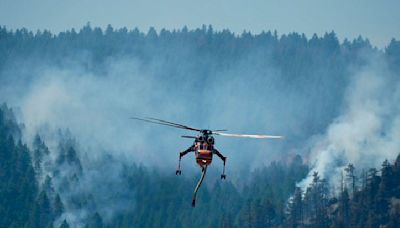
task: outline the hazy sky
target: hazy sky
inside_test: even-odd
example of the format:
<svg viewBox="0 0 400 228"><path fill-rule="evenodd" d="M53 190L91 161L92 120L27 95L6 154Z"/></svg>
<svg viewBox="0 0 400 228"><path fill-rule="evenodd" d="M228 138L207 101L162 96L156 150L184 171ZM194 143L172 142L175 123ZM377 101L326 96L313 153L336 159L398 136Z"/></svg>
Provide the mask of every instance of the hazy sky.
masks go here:
<svg viewBox="0 0 400 228"><path fill-rule="evenodd" d="M321 34L334 30L341 39L345 37L352 39L360 35L369 38L372 43L380 47L386 46L392 38L400 39L400 0L263 0L246 1L232 0L196 0L149 0L145 1L129 0L100 0L0 0L0 24L14 29L24 27L34 30L41 29L49 29L54 32L59 32L73 27L78 29L89 21L93 25L105 27L108 23L117 28L125 26L129 28L137 27L146 32L151 25L157 29L164 28L182 28L185 24L190 28L199 27L203 24L211 24L216 29L228 28L237 33L247 30L257 33L263 30L277 30L279 34L293 32L305 33L309 38L313 33Z"/></svg>

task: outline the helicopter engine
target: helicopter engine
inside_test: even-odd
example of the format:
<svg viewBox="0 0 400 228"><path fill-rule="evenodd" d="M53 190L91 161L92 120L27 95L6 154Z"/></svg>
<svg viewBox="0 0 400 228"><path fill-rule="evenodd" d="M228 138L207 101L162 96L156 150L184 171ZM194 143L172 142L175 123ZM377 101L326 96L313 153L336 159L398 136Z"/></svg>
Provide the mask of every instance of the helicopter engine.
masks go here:
<svg viewBox="0 0 400 228"><path fill-rule="evenodd" d="M210 145L214 145L215 139L214 141L214 137L210 136L208 136L207 139L207 143Z"/></svg>

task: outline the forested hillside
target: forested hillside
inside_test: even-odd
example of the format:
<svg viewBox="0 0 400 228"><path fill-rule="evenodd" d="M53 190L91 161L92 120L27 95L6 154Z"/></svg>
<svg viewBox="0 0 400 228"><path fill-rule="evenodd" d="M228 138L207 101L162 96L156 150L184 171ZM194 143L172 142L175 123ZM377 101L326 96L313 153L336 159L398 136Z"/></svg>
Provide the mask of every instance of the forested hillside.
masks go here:
<svg viewBox="0 0 400 228"><path fill-rule="evenodd" d="M70 189L79 186L79 180L85 176L73 146L67 142L60 142L60 149L55 160L56 168L47 172L43 182L39 181L43 174L44 166L48 165L50 152L38 135L35 140L35 147L32 152L20 139L20 129L10 109L4 105L0 109L1 181L0 193L1 205L1 227L50 227L54 225L61 227L69 227L67 220L62 216L65 211L64 203L60 197L60 193L64 195L64 200L68 202L69 210L85 210L88 218L73 226L98 227L183 227L192 226L199 227L204 225L215 227L267 227L284 226L315 227L376 227L383 224L389 227L398 227L400 223L400 154L394 164L384 161L380 170L372 168L367 171L360 181L356 181L353 164L349 164L345 170L338 196L334 194L335 190L329 188L325 180L319 178L318 173L314 173L313 183L304 192L299 188L295 188L295 183L304 178L308 170L308 166L304 165L301 157L297 156L288 164L273 162L269 166L253 171L250 178L243 187L239 188L229 181L225 182L217 181L211 186L200 193L201 203L195 208L191 208L190 203L192 188L195 184L194 180L178 178L172 174L163 174L156 170L136 165L125 166L119 172L127 187L135 190L129 197L120 192L109 193L112 198L124 197L124 209L109 219L110 215L105 212L106 222L96 210L96 203L90 192L85 195L69 195ZM51 176L63 182L54 189ZM116 162L110 159L102 162ZM199 215L208 216L206 220ZM107 207L116 207L111 203Z"/></svg>
<svg viewBox="0 0 400 228"><path fill-rule="evenodd" d="M289 204L288 213L286 224L290 226L309 227L307 226L328 227L378 227L382 226L391 227L398 227L400 224L399 177L400 153L393 165L386 160L382 163L382 167L378 170L375 168L371 168L363 173L362 177L358 177L354 175L354 167L351 163L345 169L337 196L331 197L332 190L327 185L326 180L322 179L315 172L312 184L303 192L300 188L296 188L295 193Z"/></svg>
<svg viewBox="0 0 400 228"><path fill-rule="evenodd" d="M88 24L78 31L73 29L56 35L47 31L11 30L0 26L0 102L4 102L0 109L0 227L301 227L398 227L400 222L400 161L398 139L399 113L400 41L392 40L385 49L374 48L365 37L340 42L334 32L309 38L297 33L279 35L275 32L233 34L228 30L216 31L210 26L192 30L157 31L150 29L146 34L136 29L93 28ZM182 176L173 175L179 152L192 142L176 140L181 132L168 132L166 128L154 129L127 121L128 117L136 113L164 116L206 127L210 124L245 133L270 132L284 135L286 140L262 142L218 139L217 146L228 158L228 180L219 180L220 161L215 161L199 194L196 208L191 207L191 195L198 179L198 170L188 165L184 167ZM354 127L350 123L365 120ZM337 131L344 124L346 131ZM324 169L317 165L322 164L330 169ZM328 141L329 148L322 147Z"/></svg>
<svg viewBox="0 0 400 228"><path fill-rule="evenodd" d="M65 209L59 194L63 195L69 210L85 210L89 217L81 224L73 224L90 227L157 227L161 226L174 227L200 226L204 225L211 226L263 226L267 224L282 224L285 218L285 205L287 199L294 190L296 181L300 181L306 174L308 169L304 163L299 155L289 164L273 163L269 166L254 171L250 180L240 189L229 181L223 182L218 180L208 188L203 188L199 196L201 202L194 210L190 204L191 196L196 180L183 177L177 177L173 173L165 174L153 168L148 168L138 165L123 166L119 174L127 186L134 192L130 195L120 195L125 192L110 192L110 198L124 197L124 209L106 222L96 210L96 203L93 199L94 195L89 192L85 195L69 195L70 189L81 185L79 183L91 170L82 170L80 163L70 139L60 142L60 150L56 152L56 158L51 160L46 144L37 135L34 148L31 152L18 138L13 138L13 131L19 132L19 127L16 123L11 110L4 105L0 112L2 171L4 180L0 189L2 202L2 227L22 226L37 227L48 227L57 221L58 225L64 226L69 222L58 221ZM53 185L53 178L63 183L56 188ZM46 170L50 162L56 162L54 169ZM106 169L109 163L116 162L111 159L103 162ZM40 180L44 170L47 174L42 183ZM207 221L200 215L207 211ZM118 207L111 202L107 207ZM110 214L103 215L109 219Z"/></svg>

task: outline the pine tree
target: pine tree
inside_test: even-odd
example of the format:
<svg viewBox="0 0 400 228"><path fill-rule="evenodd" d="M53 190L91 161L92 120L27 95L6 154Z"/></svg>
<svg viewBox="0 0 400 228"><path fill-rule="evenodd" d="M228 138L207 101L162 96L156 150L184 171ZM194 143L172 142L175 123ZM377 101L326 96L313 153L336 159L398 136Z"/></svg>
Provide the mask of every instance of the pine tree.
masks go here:
<svg viewBox="0 0 400 228"><path fill-rule="evenodd" d="M240 227L250 227L252 226L253 218L254 215L251 213L253 212L251 208L251 201L249 200L247 200L245 204L243 206L240 212L239 211L238 219L238 223Z"/></svg>
<svg viewBox="0 0 400 228"><path fill-rule="evenodd" d="M99 213L97 211L89 220L89 221L85 227L88 228L103 228L104 226L103 221Z"/></svg>
<svg viewBox="0 0 400 228"><path fill-rule="evenodd" d="M59 228L69 228L70 227L67 221L64 219L62 223Z"/></svg>
<svg viewBox="0 0 400 228"><path fill-rule="evenodd" d="M50 202L47 195L44 191L41 191L39 195L36 203L32 211L30 221L30 226L39 228L44 227L48 227L52 226L53 218L52 210L51 207Z"/></svg>
<svg viewBox="0 0 400 228"><path fill-rule="evenodd" d="M302 195L303 193L301 189L297 187L295 191L295 193L291 201L288 206L289 206L288 211L288 216L289 226L292 227L302 226L303 222L303 208Z"/></svg>
<svg viewBox="0 0 400 228"><path fill-rule="evenodd" d="M400 165L400 154L399 154L396 159L393 167L393 171L394 185L394 195L396 198L400 198Z"/></svg>
<svg viewBox="0 0 400 228"><path fill-rule="evenodd" d="M371 168L370 170L369 168L367 175L366 192L367 196L366 194L367 204L368 204L370 208L372 208L376 205L375 201L375 197L378 192L379 188L380 178L377 174L378 172L375 168Z"/></svg>
<svg viewBox="0 0 400 228"><path fill-rule="evenodd" d="M338 204L338 212L336 221L338 221L337 224L338 227L347 227L350 222L350 200L347 188L346 187L342 193L341 193Z"/></svg>
<svg viewBox="0 0 400 228"><path fill-rule="evenodd" d="M389 160L385 160L382 165L381 172L381 181L379 185L379 193L384 197L391 197L393 194L394 186L395 186L394 182L395 182L393 171L393 169L391 165L388 161Z"/></svg>
<svg viewBox="0 0 400 228"><path fill-rule="evenodd" d="M13 116L12 111L8 109L6 105L0 106L0 227L20 227L27 226L30 218L31 210L35 203L35 199L37 192L37 184L30 156L30 152L26 145L19 140L16 144L14 136L19 137L17 132L20 132Z"/></svg>
<svg viewBox="0 0 400 228"><path fill-rule="evenodd" d="M54 201L53 206L53 210L55 218L59 217L64 211L64 206L59 195L60 194L57 194Z"/></svg>
<svg viewBox="0 0 400 228"><path fill-rule="evenodd" d="M52 178L48 175L46 175L45 179L42 185L42 190L46 192L48 196L53 197L55 193L55 191L53 187Z"/></svg>
<svg viewBox="0 0 400 228"><path fill-rule="evenodd" d="M274 206L270 200L268 198L264 203L263 205L264 209L264 226L267 227L272 227L273 225L274 220L276 217L276 210Z"/></svg>
<svg viewBox="0 0 400 228"><path fill-rule="evenodd" d="M386 160L385 160L382 165L381 172L381 180L379 184L379 189L376 198L376 212L379 217L379 224L385 224L388 222L389 216L389 209L390 199L393 194L394 185L393 182L394 181L393 176L393 172L391 164Z"/></svg>
<svg viewBox="0 0 400 228"><path fill-rule="evenodd" d="M33 143L33 150L34 148L33 155L33 162L36 175L38 178L38 179L42 178L44 166L43 168L44 162L45 157L49 155L49 151L47 147L44 143L41 138L38 134L36 134Z"/></svg>
<svg viewBox="0 0 400 228"><path fill-rule="evenodd" d="M356 189L356 183L355 168L353 164L349 163L345 169L346 173L346 182L349 183L347 187L347 189L350 189L351 195L353 195Z"/></svg>

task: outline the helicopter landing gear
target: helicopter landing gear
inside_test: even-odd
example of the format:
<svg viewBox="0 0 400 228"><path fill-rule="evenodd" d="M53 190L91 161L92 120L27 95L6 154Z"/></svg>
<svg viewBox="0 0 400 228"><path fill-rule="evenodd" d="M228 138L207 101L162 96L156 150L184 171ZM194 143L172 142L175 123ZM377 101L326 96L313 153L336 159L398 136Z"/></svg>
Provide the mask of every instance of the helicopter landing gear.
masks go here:
<svg viewBox="0 0 400 228"><path fill-rule="evenodd" d="M179 155L178 169L176 171L176 175L181 175L181 171L180 166L182 154Z"/></svg>
<svg viewBox="0 0 400 228"><path fill-rule="evenodd" d="M187 149L186 150L179 153L179 157L178 168L176 171L176 175L181 175L182 172L181 171L180 164L181 166L181 158L186 155L186 154L190 152L195 151L195 147L193 145Z"/></svg>
<svg viewBox="0 0 400 228"><path fill-rule="evenodd" d="M217 155L223 162L223 174L222 172L221 177L222 181L224 179L226 179L225 170L226 161L227 157L223 156L218 150L214 148L213 153Z"/></svg>
<svg viewBox="0 0 400 228"><path fill-rule="evenodd" d="M223 169L223 173L221 175L221 180L226 179L225 170L226 157L224 157L223 162L224 162Z"/></svg>

